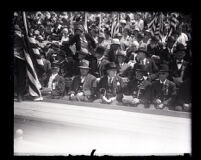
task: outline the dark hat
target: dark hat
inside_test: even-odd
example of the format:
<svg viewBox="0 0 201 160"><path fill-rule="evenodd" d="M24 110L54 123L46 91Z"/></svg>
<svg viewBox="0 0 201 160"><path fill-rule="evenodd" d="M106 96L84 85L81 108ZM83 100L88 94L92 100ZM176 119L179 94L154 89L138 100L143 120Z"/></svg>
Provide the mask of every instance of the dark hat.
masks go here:
<svg viewBox="0 0 201 160"><path fill-rule="evenodd" d="M117 67L116 64L113 62L109 62L111 63L107 63L105 66L105 70L107 71L108 70L115 69L116 71Z"/></svg>
<svg viewBox="0 0 201 160"><path fill-rule="evenodd" d="M90 69L89 66L89 61L84 59L84 60L81 61L80 64L79 68L86 69Z"/></svg>
<svg viewBox="0 0 201 160"><path fill-rule="evenodd" d="M76 25L74 30L77 31L75 30L79 30L83 32L84 30L83 26L81 25Z"/></svg>
<svg viewBox="0 0 201 160"><path fill-rule="evenodd" d="M141 72L145 73L146 72L145 67L144 65L137 63L136 62L134 69L135 67L135 71Z"/></svg>
<svg viewBox="0 0 201 160"><path fill-rule="evenodd" d="M176 53L180 51L185 51L185 46L183 44L179 43L178 43L176 47L175 52Z"/></svg>
<svg viewBox="0 0 201 160"><path fill-rule="evenodd" d="M161 64L159 68L159 72L169 72L169 68L167 64Z"/></svg>
<svg viewBox="0 0 201 160"><path fill-rule="evenodd" d="M98 46L95 51L95 53L102 55L104 54L105 50L106 49L102 46Z"/></svg>
<svg viewBox="0 0 201 160"><path fill-rule="evenodd" d="M158 42L158 40L156 36L152 36L151 39L152 42Z"/></svg>
<svg viewBox="0 0 201 160"><path fill-rule="evenodd" d="M172 43L176 41L175 40L173 36L170 36L169 38L168 36L167 43L172 42Z"/></svg>

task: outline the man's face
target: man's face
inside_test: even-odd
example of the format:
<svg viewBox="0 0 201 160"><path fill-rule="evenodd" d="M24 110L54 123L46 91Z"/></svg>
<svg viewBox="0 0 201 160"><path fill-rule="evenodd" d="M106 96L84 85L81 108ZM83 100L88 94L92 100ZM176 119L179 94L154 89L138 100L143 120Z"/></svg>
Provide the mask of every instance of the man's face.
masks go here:
<svg viewBox="0 0 201 160"><path fill-rule="evenodd" d="M143 77L143 73L138 71L136 71L136 78L137 80L141 80Z"/></svg>
<svg viewBox="0 0 201 160"><path fill-rule="evenodd" d="M143 60L144 57L145 59L145 53L141 52L138 52L137 57L138 60Z"/></svg>
<svg viewBox="0 0 201 160"><path fill-rule="evenodd" d="M81 35L83 32L81 30L77 29L75 31L76 36L77 35Z"/></svg>
<svg viewBox="0 0 201 160"><path fill-rule="evenodd" d="M117 59L119 63L123 63L125 59L125 57L123 56L117 56Z"/></svg>
<svg viewBox="0 0 201 160"><path fill-rule="evenodd" d="M89 69L81 68L80 69L81 76L86 76L88 73Z"/></svg>
<svg viewBox="0 0 201 160"><path fill-rule="evenodd" d="M168 76L168 72L159 72L159 80L164 81Z"/></svg>
<svg viewBox="0 0 201 160"><path fill-rule="evenodd" d="M175 56L177 58L175 59L182 60L184 58L185 54L185 52L183 51L178 51Z"/></svg>
<svg viewBox="0 0 201 160"><path fill-rule="evenodd" d="M107 70L107 73L109 77L115 77L117 73L117 70L115 69L111 69Z"/></svg>
<svg viewBox="0 0 201 160"><path fill-rule="evenodd" d="M103 42L104 38L100 37L98 37L98 41L99 43Z"/></svg>
<svg viewBox="0 0 201 160"><path fill-rule="evenodd" d="M98 59L102 57L102 55L98 53L96 53L94 54L95 58L97 58Z"/></svg>

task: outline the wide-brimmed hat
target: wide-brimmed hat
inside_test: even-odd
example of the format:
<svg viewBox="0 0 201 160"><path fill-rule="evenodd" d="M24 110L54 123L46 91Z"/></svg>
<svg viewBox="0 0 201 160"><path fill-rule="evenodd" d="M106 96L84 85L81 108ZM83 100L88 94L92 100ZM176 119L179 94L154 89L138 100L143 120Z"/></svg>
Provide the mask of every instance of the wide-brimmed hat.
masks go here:
<svg viewBox="0 0 201 160"><path fill-rule="evenodd" d="M89 66L89 61L87 60L82 60L80 63L80 64L79 68L86 69L90 69Z"/></svg>
<svg viewBox="0 0 201 160"><path fill-rule="evenodd" d="M134 68L135 68L136 73L137 72L140 72L145 73L146 72L145 67L144 65L137 63L136 63Z"/></svg>
<svg viewBox="0 0 201 160"><path fill-rule="evenodd" d="M112 45L117 44L115 45L120 45L120 43L119 39L115 38L113 39L112 40L111 46Z"/></svg>
<svg viewBox="0 0 201 160"><path fill-rule="evenodd" d="M95 53L102 55L104 54L105 50L106 49L102 46L98 46L95 50Z"/></svg>
<svg viewBox="0 0 201 160"><path fill-rule="evenodd" d="M81 25L76 25L74 30L77 31L75 30L79 30L83 32L84 30L83 26Z"/></svg>
<svg viewBox="0 0 201 160"><path fill-rule="evenodd" d="M121 22L119 23L126 24L126 20L123 19L119 21Z"/></svg>
<svg viewBox="0 0 201 160"><path fill-rule="evenodd" d="M161 64L159 68L159 72L169 72L169 66L166 64Z"/></svg>
<svg viewBox="0 0 201 160"><path fill-rule="evenodd" d="M126 52L127 51L119 50L116 55L117 56L121 56L126 57Z"/></svg>
<svg viewBox="0 0 201 160"><path fill-rule="evenodd" d="M109 62L111 63L107 63L105 66L105 70L107 71L108 70L116 70L117 68L116 64L113 62Z"/></svg>

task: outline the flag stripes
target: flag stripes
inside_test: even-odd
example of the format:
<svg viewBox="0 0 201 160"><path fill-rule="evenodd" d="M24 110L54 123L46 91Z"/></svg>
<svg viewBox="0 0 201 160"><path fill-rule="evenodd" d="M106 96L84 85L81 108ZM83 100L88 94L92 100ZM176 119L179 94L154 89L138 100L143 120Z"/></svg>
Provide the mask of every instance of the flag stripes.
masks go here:
<svg viewBox="0 0 201 160"><path fill-rule="evenodd" d="M117 15L115 15L112 20L111 33L111 37L114 38L115 34L119 33L119 14Z"/></svg>
<svg viewBox="0 0 201 160"><path fill-rule="evenodd" d="M27 22L25 12L23 12L23 20L25 28L24 45L24 51L26 63L26 71L27 75L28 83L29 94L32 96L37 96L41 97L41 93L40 91L41 85L38 78L39 75L42 75L43 71L43 62L40 56L40 53L37 47L37 46L36 42L34 38L29 37L28 32Z"/></svg>

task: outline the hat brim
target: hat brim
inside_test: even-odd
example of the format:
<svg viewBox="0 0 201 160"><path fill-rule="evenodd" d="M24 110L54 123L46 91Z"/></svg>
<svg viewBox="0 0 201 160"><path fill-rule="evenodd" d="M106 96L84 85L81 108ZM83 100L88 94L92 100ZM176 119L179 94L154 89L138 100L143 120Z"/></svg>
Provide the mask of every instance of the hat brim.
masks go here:
<svg viewBox="0 0 201 160"><path fill-rule="evenodd" d="M79 66L79 68L84 69L91 69L89 67L81 66Z"/></svg>
<svg viewBox="0 0 201 160"><path fill-rule="evenodd" d="M159 70L159 74L161 72L169 72L169 70Z"/></svg>
<svg viewBox="0 0 201 160"><path fill-rule="evenodd" d="M115 67L113 68L108 68L105 70L117 70L117 68Z"/></svg>

